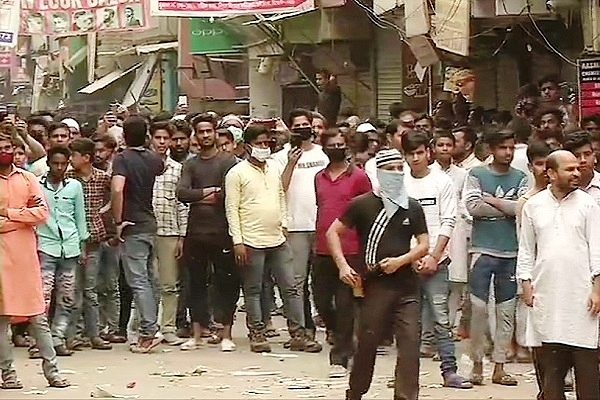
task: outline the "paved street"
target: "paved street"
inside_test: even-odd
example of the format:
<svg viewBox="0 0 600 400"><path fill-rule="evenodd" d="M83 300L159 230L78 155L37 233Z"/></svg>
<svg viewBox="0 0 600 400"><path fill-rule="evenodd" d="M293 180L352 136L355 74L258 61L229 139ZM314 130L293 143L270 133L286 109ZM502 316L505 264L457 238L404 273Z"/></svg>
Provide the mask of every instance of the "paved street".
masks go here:
<svg viewBox="0 0 600 400"><path fill-rule="evenodd" d="M88 398L98 384L114 395L138 396L143 399L291 399L310 398L343 399L347 379L328 379L328 347L320 354L291 353L281 347L287 335L284 331L281 337L273 339L273 353L269 356L250 353L241 318L237 319L235 340L238 344L238 351L227 354L220 352L218 348L208 346L204 349L188 353L163 345L150 355L131 354L126 345L119 345L111 351L99 351L85 350L67 358L60 358L60 368L74 386L67 389L48 389L41 373L40 361L27 359L25 349L16 349L16 363L25 387L22 391L1 392L0 399L75 399ZM421 398L434 400L465 399L531 399L535 397L536 387L531 365L509 364L507 368L509 372L518 374L519 386L510 388L489 384L489 364L488 369L488 385L470 390L458 390L442 388L438 365L430 360L423 360L421 368ZM392 399L392 389L388 389L386 384L394 369L395 355L392 349L389 354L378 356L374 381L371 390L365 398L370 399ZM459 356L461 372L469 368L468 358ZM266 374L262 376L243 376L260 373ZM194 369L201 373L193 374Z"/></svg>

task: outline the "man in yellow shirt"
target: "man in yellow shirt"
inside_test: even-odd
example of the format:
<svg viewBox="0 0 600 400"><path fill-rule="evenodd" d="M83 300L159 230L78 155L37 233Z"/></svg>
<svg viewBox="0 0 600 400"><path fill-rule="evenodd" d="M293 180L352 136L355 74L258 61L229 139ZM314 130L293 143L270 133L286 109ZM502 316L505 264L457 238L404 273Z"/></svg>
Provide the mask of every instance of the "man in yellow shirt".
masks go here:
<svg viewBox="0 0 600 400"><path fill-rule="evenodd" d="M301 297L294 285L294 273L291 265L292 255L286 237L287 232L285 224L287 216L285 195L277 166L271 160L270 137L268 129L261 125L254 125L247 128L244 134L244 141L249 147L250 158L239 163L228 172L225 181L225 205L230 234L233 240L236 263L243 269L242 276L251 350L255 352L270 352L271 348L265 336L266 323L270 315L269 302L262 300L265 270L275 277L282 296L290 334L292 338L290 349L307 351L304 330L304 317Z"/></svg>

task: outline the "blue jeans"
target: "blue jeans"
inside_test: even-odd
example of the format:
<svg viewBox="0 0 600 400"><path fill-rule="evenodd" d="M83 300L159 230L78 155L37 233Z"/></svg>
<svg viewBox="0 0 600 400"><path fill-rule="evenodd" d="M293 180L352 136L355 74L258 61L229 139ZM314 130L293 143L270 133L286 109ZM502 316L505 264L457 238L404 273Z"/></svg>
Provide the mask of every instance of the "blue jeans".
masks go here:
<svg viewBox="0 0 600 400"><path fill-rule="evenodd" d="M455 348L452 335L452 331L449 317L448 298L449 290L447 266L449 259L440 264L438 272L432 276L428 276L423 279L421 296L422 314L428 315L433 321L433 329L438 352L441 359L441 369L443 374L457 371L455 352Z"/></svg>
<svg viewBox="0 0 600 400"><path fill-rule="evenodd" d="M137 314L140 322L139 329L141 338L145 338L154 337L158 329L157 321L158 317L158 309L155 297L156 291L154 287L156 283L153 266L153 256L155 235L151 234L136 234L125 236L122 246L122 256L125 278L132 291Z"/></svg>
<svg viewBox="0 0 600 400"><path fill-rule="evenodd" d="M272 299L264 299L264 289L265 274L272 274L278 284L284 305L284 314L288 320L288 325L293 326L295 330L304 326L304 319L302 299L295 285L293 268L291 264L292 260L291 251L287 243L276 247L264 249L248 248L248 266L242 267L241 271L243 282L243 289L246 307L247 325L251 331L259 331L264 329L271 312Z"/></svg>
<svg viewBox="0 0 600 400"><path fill-rule="evenodd" d="M44 297L48 310L54 294L54 303L55 307L54 314L51 324L51 333L54 346L58 346L65 343L66 335L75 305L75 273L78 263L78 257L69 258L54 257L39 251L42 273Z"/></svg>
<svg viewBox="0 0 600 400"><path fill-rule="evenodd" d="M105 243L100 244L97 281L97 294L99 305L99 318L102 329L107 326L109 333L117 333L119 330L120 300L119 287L120 265L119 267L120 247L112 247Z"/></svg>
<svg viewBox="0 0 600 400"><path fill-rule="evenodd" d="M490 290L490 285L493 275L494 291L496 302L498 304L515 298L517 291L517 284L515 276L516 270L516 258L504 258L496 257L485 254L481 254L475 261L469 276L469 284L470 294L487 303L489 298Z"/></svg>
<svg viewBox="0 0 600 400"><path fill-rule="evenodd" d="M506 353L511 344L514 331L514 322L516 310L516 301L517 285L515 276L516 266L516 258L503 258L482 254L474 254L474 263L469 276L469 286L472 311L470 334L471 342L471 357L474 362L480 363L484 357L485 335L486 329L488 325L487 308L490 292L490 285L493 278L496 307L496 331L494 337L494 347L492 358L495 363L506 363Z"/></svg>
<svg viewBox="0 0 600 400"><path fill-rule="evenodd" d="M74 334L82 313L84 318L84 333L86 337L91 338L99 337L99 308L97 291L97 279L100 266L100 244L93 244L88 248L87 257L87 261L85 265L78 264L76 270L76 281L75 302L76 306L72 315L71 322L70 337Z"/></svg>

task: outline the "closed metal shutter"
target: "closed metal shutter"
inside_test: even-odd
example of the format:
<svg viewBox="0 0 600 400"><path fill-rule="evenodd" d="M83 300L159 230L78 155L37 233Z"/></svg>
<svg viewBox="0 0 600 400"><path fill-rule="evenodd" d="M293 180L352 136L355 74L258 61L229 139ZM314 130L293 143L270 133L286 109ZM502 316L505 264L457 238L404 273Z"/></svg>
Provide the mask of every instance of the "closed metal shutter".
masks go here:
<svg viewBox="0 0 600 400"><path fill-rule="evenodd" d="M387 121L389 118L389 107L392 103L402 101L402 93L403 87L402 76L403 72L402 55L402 43L398 34L395 30L390 30L376 29L376 56L377 114L378 118Z"/></svg>

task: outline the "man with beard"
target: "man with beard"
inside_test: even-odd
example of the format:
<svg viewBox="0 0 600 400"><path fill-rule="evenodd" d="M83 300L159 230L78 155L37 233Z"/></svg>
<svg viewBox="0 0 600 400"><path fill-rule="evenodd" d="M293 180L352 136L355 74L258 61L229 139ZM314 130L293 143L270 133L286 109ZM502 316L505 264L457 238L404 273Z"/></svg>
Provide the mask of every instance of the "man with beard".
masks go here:
<svg viewBox="0 0 600 400"><path fill-rule="evenodd" d="M577 189L580 183L579 161L568 151L556 151L548 157L547 163L550 186L527 201L523 209L517 268L517 277L523 289L523 298L528 307L526 338L525 345L533 348L536 373L540 390L537 399L564 399L564 379L570 368L575 368L577 399L600 399L600 375L598 367L598 315L600 311L600 235L598 229L600 222L600 208L591 196Z"/></svg>
<svg viewBox="0 0 600 400"><path fill-rule="evenodd" d="M102 209L103 219L109 239L100 249L99 260L100 264L97 285L100 326L109 328L107 334L103 335L103 339L112 343L125 343L127 338L123 335L119 335L119 320L121 305L121 301L126 302L128 297L120 295L119 286L120 269L119 264L119 249L115 240L116 230L112 215L109 211L110 203ZM93 159L93 166L112 175L112 163L117 150L117 142L112 134L103 134L94 138L95 152ZM127 288L128 294L131 291Z"/></svg>
<svg viewBox="0 0 600 400"><path fill-rule="evenodd" d="M5 389L22 389L23 385L19 380L13 364L13 357L8 335L8 326L10 322L29 321L29 332L36 341L43 361L42 368L45 377L51 387L66 387L70 384L60 376L47 318L43 292L41 270L37 250L35 226L47 220L49 212L41 187L33 174L17 168L13 165L14 146L10 134L0 131L0 262L2 269L0 276L0 349L0 373L2 382L0 388Z"/></svg>
<svg viewBox="0 0 600 400"><path fill-rule="evenodd" d="M182 256L182 250L187 228L188 216L188 206L176 200L176 189L182 174L182 165L167 155L175 129L168 121L154 122L150 127L151 140L153 149L161 158L165 164L165 171L157 177L154 184L153 207L157 222L157 235L155 240L156 250L156 260L162 305L161 329L165 343L174 346L184 342L176 335L176 318L179 294L177 286L179 276L178 261Z"/></svg>
<svg viewBox="0 0 600 400"><path fill-rule="evenodd" d="M192 134L192 129L188 122L183 119L173 119L170 123L176 128L171 138L170 153L170 157L176 161L182 163L194 157L196 155L190 152L190 137Z"/></svg>
<svg viewBox="0 0 600 400"><path fill-rule="evenodd" d="M596 172L594 168L596 162L596 158L592 148L591 137L587 132L576 132L565 136L563 146L564 150L570 151L579 161L580 182L579 187L593 197L596 203L600 205L600 173Z"/></svg>
<svg viewBox="0 0 600 400"><path fill-rule="evenodd" d="M364 297L361 307L361 320L358 335L358 343L346 396L346 400L359 400L369 389L373 375L377 350L391 319L395 332L398 354L395 372L394 399L417 400L419 391L420 286L418 272L411 265L427 254L429 246L424 211L416 200L409 198L404 187L404 158L397 149L381 150L376 156L378 180L380 187L377 193L368 193L354 199L344 214L333 222L327 233L327 237L331 253L340 271L348 271L341 276L343 282L359 291L364 287ZM361 255L367 270L362 276L350 273L352 269L344 253L341 239L346 231L353 228L357 230L361 244ZM416 246L411 247L412 239L416 239Z"/></svg>
<svg viewBox="0 0 600 400"><path fill-rule="evenodd" d="M193 118L192 123L200 148L198 155L184 164L182 176L177 189L177 197L181 202L190 204L188 229L184 243L184 262L189 274L189 299L193 328L193 338L182 345L181 350L196 350L203 344L202 334L208 327L210 319L208 296L208 286L211 264L214 269L211 280L215 286L215 321L223 325L223 330L220 335L222 352L230 352L235 350L236 346L232 339L233 318L239 294L240 282L234 258L232 239L228 233L228 227L225 211L223 191L225 176L231 167L237 163L233 154L220 151L217 146L216 121L211 115L201 114Z"/></svg>
<svg viewBox="0 0 600 400"><path fill-rule="evenodd" d="M112 162L117 150L117 143L115 139L112 135L108 134L103 134L94 138L95 146L95 152L94 157L93 166L109 173L112 173Z"/></svg>
<svg viewBox="0 0 600 400"><path fill-rule="evenodd" d="M453 134L455 138L455 150L453 156L454 163L459 167L468 171L473 168L482 164L475 154L475 148L477 141L477 134L471 127L465 126L464 126L453 129Z"/></svg>

